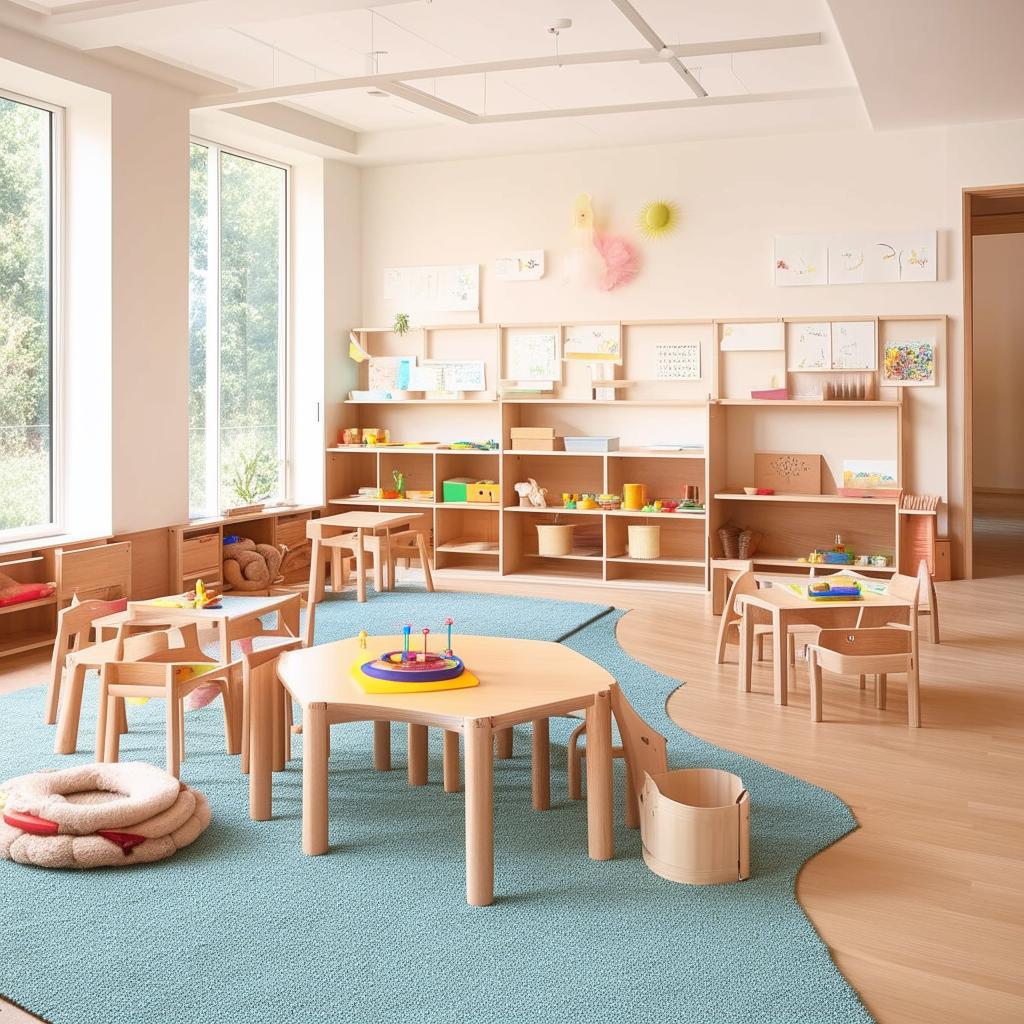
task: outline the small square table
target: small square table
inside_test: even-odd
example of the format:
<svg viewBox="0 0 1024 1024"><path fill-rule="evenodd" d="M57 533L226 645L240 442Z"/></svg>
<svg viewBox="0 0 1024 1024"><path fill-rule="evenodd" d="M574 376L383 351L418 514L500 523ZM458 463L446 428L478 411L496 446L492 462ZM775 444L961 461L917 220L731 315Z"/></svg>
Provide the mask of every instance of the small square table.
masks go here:
<svg viewBox="0 0 1024 1024"><path fill-rule="evenodd" d="M912 605L908 600L865 589L861 598L848 600L814 600L796 593L788 584L794 582L806 587L808 576L797 580L773 580L771 587L762 587L757 593L738 596L736 600L737 609L742 615L740 626L740 659L739 686L742 691L750 692L754 627L756 622L770 622L772 626L773 686L775 703L785 706L788 702L788 670L786 636L790 625L805 623L826 627L856 626L862 623L865 617L886 622L901 621L917 628L911 620Z"/></svg>

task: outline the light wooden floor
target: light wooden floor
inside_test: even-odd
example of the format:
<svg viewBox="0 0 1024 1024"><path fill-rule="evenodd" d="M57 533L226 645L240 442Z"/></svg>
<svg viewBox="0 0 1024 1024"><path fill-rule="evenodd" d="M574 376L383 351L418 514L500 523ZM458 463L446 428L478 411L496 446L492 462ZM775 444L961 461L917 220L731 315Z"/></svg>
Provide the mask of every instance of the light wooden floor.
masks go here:
<svg viewBox="0 0 1024 1024"><path fill-rule="evenodd" d="M619 641L637 658L688 681L670 698L669 713L686 730L833 790L849 804L862 827L808 863L798 880L798 897L847 978L881 1024L1018 1024L1024 1020L1024 606L1024 576L939 585L944 644L922 646L923 729L911 731L905 727L905 692L899 677L890 681L890 710L875 711L871 691L860 692L855 681L825 680L825 722L815 727L808 719L806 673L802 665L791 705L784 710L771 704L769 667L756 666L752 695L737 692L734 648L727 666L713 665L713 646L717 625L701 596L629 594L632 612L620 622ZM501 591L623 604L622 591L508 584ZM44 680L45 668L38 658L6 663L0 691ZM497 590L497 585L438 581L443 588ZM658 663L668 658L675 671Z"/></svg>

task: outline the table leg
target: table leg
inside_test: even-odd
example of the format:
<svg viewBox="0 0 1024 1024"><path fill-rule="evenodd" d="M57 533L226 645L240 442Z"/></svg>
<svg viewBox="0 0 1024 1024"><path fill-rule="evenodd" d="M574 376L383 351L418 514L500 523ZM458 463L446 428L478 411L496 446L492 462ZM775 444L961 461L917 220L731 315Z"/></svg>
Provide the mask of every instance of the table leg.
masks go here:
<svg viewBox="0 0 1024 1024"><path fill-rule="evenodd" d="M428 735L426 726L409 723L408 728L408 781L410 785L418 786L428 784L428 768L427 749Z"/></svg>
<svg viewBox="0 0 1024 1024"><path fill-rule="evenodd" d="M597 860L610 860L614 853L611 733L610 696L608 692L596 694L594 704L586 709L587 754L586 758L587 788L588 840L590 858Z"/></svg>
<svg viewBox="0 0 1024 1024"><path fill-rule="evenodd" d="M542 811L550 809L550 760L549 719L543 718L532 721L532 803L535 810Z"/></svg>
<svg viewBox="0 0 1024 1024"><path fill-rule="evenodd" d="M745 604L739 625L740 642L739 665L739 687L742 692L751 692L751 679L754 638L754 624L752 610Z"/></svg>
<svg viewBox="0 0 1024 1024"><path fill-rule="evenodd" d="M285 752L284 731L285 727L284 706L282 695L283 687L275 680L267 686L271 689L271 706L269 710L269 718L272 730L271 743L272 771L279 772L285 769Z"/></svg>
<svg viewBox="0 0 1024 1024"><path fill-rule="evenodd" d="M231 661L232 644L230 638L229 623L227 619L221 619L218 623L218 633L220 652L220 660L222 665L228 665Z"/></svg>
<svg viewBox="0 0 1024 1024"><path fill-rule="evenodd" d="M774 699L776 704L784 706L788 704L788 664L786 642L786 638L788 630L788 620L781 609L775 608L773 612L772 626Z"/></svg>
<svg viewBox="0 0 1024 1024"><path fill-rule="evenodd" d="M373 761L375 770L382 771L390 771L392 767L391 754L391 721L374 721L373 726Z"/></svg>
<svg viewBox="0 0 1024 1024"><path fill-rule="evenodd" d="M288 635L295 638L299 637L300 609L301 602L298 594L294 594L282 608L279 612L279 624Z"/></svg>
<svg viewBox="0 0 1024 1024"><path fill-rule="evenodd" d="M260 666L251 673L248 697L250 707L249 718L249 813L252 820L269 820L272 816L272 757L273 743L272 739L273 717L271 704L276 686L274 664Z"/></svg>
<svg viewBox="0 0 1024 1024"><path fill-rule="evenodd" d="M444 790L447 794L460 791L459 736L458 732L450 730L443 730L443 737L444 744L443 753L443 768Z"/></svg>
<svg viewBox="0 0 1024 1024"><path fill-rule="evenodd" d="M63 699L59 707L58 728L54 749L57 754L71 754L76 750L86 669L85 665L76 665L66 671Z"/></svg>
<svg viewBox="0 0 1024 1024"><path fill-rule="evenodd" d="M326 852L328 844L328 772L326 703L311 703L303 711L303 803L302 842L303 852L308 855L317 855Z"/></svg>
<svg viewBox="0 0 1024 1024"><path fill-rule="evenodd" d="M357 591L357 601L364 604L366 600L365 565L364 532L361 528L357 530L356 555Z"/></svg>
<svg viewBox="0 0 1024 1024"><path fill-rule="evenodd" d="M503 759L510 759L513 754L513 731L511 727L507 727L495 731L496 741L496 753L498 758Z"/></svg>
<svg viewBox="0 0 1024 1024"><path fill-rule="evenodd" d="M324 589L324 578L323 555L321 541L317 536L312 539L310 578L307 596L306 620L303 632L303 646L308 647L313 646L313 641L315 622L315 608L317 601L322 598Z"/></svg>
<svg viewBox="0 0 1024 1024"><path fill-rule="evenodd" d="M493 777L492 732L489 718L466 720L464 733L466 772L465 788L466 874L467 903L474 906L487 906L493 902L494 867L493 862Z"/></svg>

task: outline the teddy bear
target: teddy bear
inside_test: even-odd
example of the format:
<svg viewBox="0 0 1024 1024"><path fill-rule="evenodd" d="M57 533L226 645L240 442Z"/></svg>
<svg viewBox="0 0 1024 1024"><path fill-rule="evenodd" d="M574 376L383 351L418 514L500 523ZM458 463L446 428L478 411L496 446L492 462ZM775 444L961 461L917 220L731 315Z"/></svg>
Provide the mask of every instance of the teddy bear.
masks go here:
<svg viewBox="0 0 1024 1024"><path fill-rule="evenodd" d="M225 584L238 591L266 590L279 577L281 564L286 549L268 544L258 544L246 537L229 538L232 542L223 544L223 567Z"/></svg>

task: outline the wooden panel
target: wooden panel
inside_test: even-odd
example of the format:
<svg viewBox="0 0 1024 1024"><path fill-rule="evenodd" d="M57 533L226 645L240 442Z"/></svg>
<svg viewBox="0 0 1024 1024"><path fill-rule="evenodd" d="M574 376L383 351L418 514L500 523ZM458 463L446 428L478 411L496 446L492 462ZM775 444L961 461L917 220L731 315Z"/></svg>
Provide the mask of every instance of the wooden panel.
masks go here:
<svg viewBox="0 0 1024 1024"><path fill-rule="evenodd" d="M130 542L132 546L131 559L132 590L131 597L137 600L143 600L172 593L170 578L171 574L168 541L168 529L163 528L116 536L114 542Z"/></svg>
<svg viewBox="0 0 1024 1024"><path fill-rule="evenodd" d="M276 518L275 543L291 547L298 546L306 541L306 523L312 517L308 512L291 515L281 515Z"/></svg>
<svg viewBox="0 0 1024 1024"><path fill-rule="evenodd" d="M131 592L131 570L132 546L130 541L78 549L57 549L57 574L58 597L61 604L71 600L77 593L78 598L95 597L109 599L119 596L128 597Z"/></svg>
<svg viewBox="0 0 1024 1024"><path fill-rule="evenodd" d="M759 488L770 488L781 494L821 494L821 455L813 453L803 454L780 452L756 452L754 458L754 485Z"/></svg>

